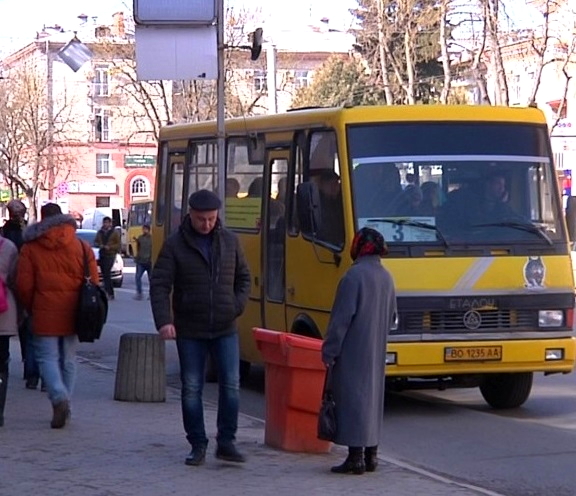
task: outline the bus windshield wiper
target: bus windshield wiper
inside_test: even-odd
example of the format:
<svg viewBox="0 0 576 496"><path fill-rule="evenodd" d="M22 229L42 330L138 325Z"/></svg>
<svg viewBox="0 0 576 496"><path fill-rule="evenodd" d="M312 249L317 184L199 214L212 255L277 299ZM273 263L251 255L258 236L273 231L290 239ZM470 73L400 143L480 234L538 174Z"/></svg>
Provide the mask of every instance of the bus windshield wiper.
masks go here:
<svg viewBox="0 0 576 496"><path fill-rule="evenodd" d="M430 224L411 220L407 219L400 219L378 218L368 219L366 222L384 222L399 225L406 225L428 230L434 230L437 236L442 242L446 248L449 248L449 245L445 237L442 233L437 226Z"/></svg>
<svg viewBox="0 0 576 496"><path fill-rule="evenodd" d="M470 227L507 227L520 230L534 234L546 241L549 245L553 245L553 242L549 236L542 230L536 226L531 223L524 222L506 221L491 223L475 224Z"/></svg>

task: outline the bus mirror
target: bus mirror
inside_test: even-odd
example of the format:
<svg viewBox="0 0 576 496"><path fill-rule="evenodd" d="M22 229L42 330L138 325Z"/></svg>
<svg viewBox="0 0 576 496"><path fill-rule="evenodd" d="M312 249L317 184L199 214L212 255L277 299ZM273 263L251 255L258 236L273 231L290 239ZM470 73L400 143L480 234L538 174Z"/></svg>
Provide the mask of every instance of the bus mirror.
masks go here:
<svg viewBox="0 0 576 496"><path fill-rule="evenodd" d="M320 222L321 217L320 198L318 188L316 184L311 182L305 182L298 185L297 190L297 214L301 232L304 234L315 238Z"/></svg>
<svg viewBox="0 0 576 496"><path fill-rule="evenodd" d="M566 215L566 219L568 230L569 238L571 242L576 241L576 196L572 196L567 198Z"/></svg>
<svg viewBox="0 0 576 496"><path fill-rule="evenodd" d="M122 228L126 229L127 225L127 223L126 219L123 219L122 222Z"/></svg>

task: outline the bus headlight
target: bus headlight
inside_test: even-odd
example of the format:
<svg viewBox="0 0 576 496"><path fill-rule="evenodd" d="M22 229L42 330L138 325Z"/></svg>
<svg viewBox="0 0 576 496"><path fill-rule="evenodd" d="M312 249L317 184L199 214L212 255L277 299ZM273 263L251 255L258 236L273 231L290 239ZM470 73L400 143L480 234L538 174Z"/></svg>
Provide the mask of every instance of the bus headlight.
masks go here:
<svg viewBox="0 0 576 496"><path fill-rule="evenodd" d="M540 310L538 313L538 317L539 327L562 327L564 320L563 310Z"/></svg>
<svg viewBox="0 0 576 496"><path fill-rule="evenodd" d="M548 361L556 361L563 360L564 358L564 349L560 348L558 349L546 349L545 352L545 360Z"/></svg>
<svg viewBox="0 0 576 496"><path fill-rule="evenodd" d="M397 354L394 352L387 352L386 355L386 365L396 365L397 363Z"/></svg>

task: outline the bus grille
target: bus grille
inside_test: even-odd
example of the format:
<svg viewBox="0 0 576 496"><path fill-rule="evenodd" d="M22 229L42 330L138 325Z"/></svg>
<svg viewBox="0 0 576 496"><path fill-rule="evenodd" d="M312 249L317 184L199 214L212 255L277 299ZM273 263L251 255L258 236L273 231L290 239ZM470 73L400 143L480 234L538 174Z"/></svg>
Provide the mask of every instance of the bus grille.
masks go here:
<svg viewBox="0 0 576 496"><path fill-rule="evenodd" d="M487 331L517 330L532 329L538 326L538 318L536 310L497 310L477 311L481 318L478 327L470 328L465 325L465 316L467 312L458 311L405 312L401 317L400 328L405 332L461 332L482 330Z"/></svg>

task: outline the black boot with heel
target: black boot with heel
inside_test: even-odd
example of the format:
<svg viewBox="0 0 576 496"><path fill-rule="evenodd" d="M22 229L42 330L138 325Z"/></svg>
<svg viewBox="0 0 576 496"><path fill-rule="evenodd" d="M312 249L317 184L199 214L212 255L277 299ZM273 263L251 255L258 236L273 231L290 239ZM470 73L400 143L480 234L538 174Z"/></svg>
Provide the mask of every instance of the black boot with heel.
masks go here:
<svg viewBox="0 0 576 496"><path fill-rule="evenodd" d="M363 474L366 470L363 457L363 447L349 447L348 449L349 453L347 458L341 465L335 466L331 468L331 472L335 473L344 474L350 474L359 475Z"/></svg>
<svg viewBox="0 0 576 496"><path fill-rule="evenodd" d="M370 447L366 447L364 452L364 456L365 468L367 472L374 472L378 464L377 452L378 446L374 446Z"/></svg>

